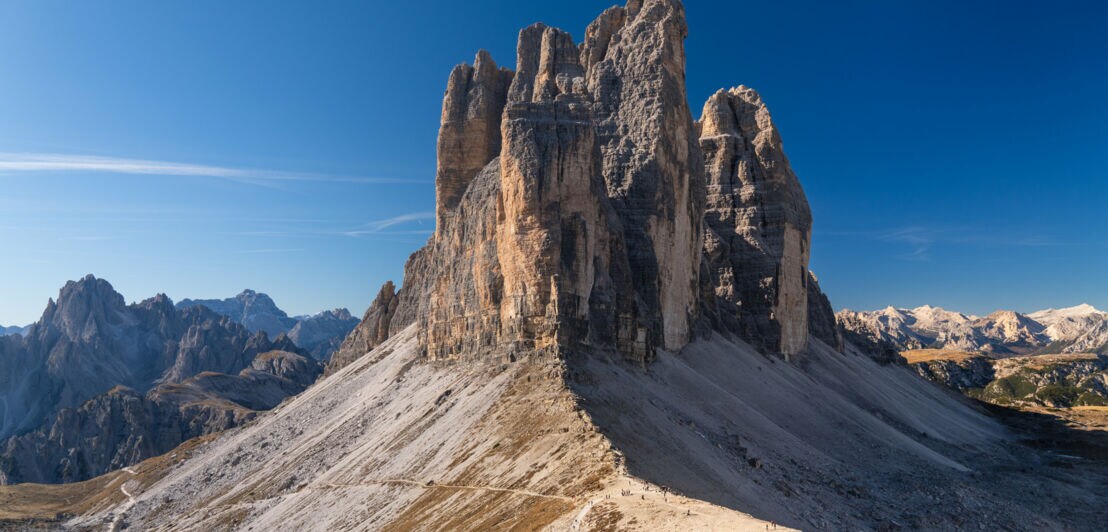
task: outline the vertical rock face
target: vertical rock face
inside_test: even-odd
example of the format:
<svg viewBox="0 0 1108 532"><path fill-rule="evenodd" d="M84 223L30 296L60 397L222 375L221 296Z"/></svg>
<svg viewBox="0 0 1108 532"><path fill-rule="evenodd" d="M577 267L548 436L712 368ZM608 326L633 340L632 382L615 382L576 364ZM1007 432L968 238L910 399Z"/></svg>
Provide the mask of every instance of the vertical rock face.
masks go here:
<svg viewBox="0 0 1108 532"><path fill-rule="evenodd" d="M705 251L711 284L717 297L718 323L759 348L789 356L801 352L807 345L808 330L809 276L808 265L812 218L804 193L784 154L780 137L760 96L753 90L741 87L716 93L706 102L700 124L700 145L706 161L707 203L705 215Z"/></svg>
<svg viewBox="0 0 1108 532"><path fill-rule="evenodd" d="M415 266L414 270L406 270L403 292L412 289L416 298L403 302L398 313L412 315L421 325L420 342L429 357L435 359L485 355L502 345L499 309L503 291L501 268L497 253L496 228L498 224L497 203L500 187L500 159L493 159L471 182L454 215L438 229L429 247L409 261L409 266Z"/></svg>
<svg viewBox="0 0 1108 532"><path fill-rule="evenodd" d="M500 126L498 167L489 163L469 184L456 206L440 193L439 223L423 276L437 279L429 289L423 344L431 358L453 358L487 350L558 352L581 345L614 349L633 359L647 360L658 346L677 350L689 341L698 306L698 270L703 198L702 165L684 90L684 12L678 2L657 0L607 10L586 32L586 42L578 47L567 32L537 24L520 31L516 70L506 96ZM477 115L471 125L444 122L441 139L468 128L482 129L489 122ZM485 160L493 143L478 139L471 161ZM440 176L451 175L455 155L444 156L440 140ZM458 69L448 85L446 108L454 106ZM453 190L458 179L439 186Z"/></svg>
<svg viewBox="0 0 1108 532"><path fill-rule="evenodd" d="M815 275L809 272L808 285L808 320L809 334L813 337L817 338L841 353L845 348L845 341L842 333L837 323L835 314L828 298L821 290Z"/></svg>
<svg viewBox="0 0 1108 532"><path fill-rule="evenodd" d="M436 210L438 227L443 224L442 216L451 214L457 206L469 183L476 175L500 150L500 121L508 87L512 78L511 70L499 69L488 53L483 50L477 53L473 66L462 64L455 67L450 76L443 102L441 123L437 146L438 164L436 179Z"/></svg>
<svg viewBox="0 0 1108 532"><path fill-rule="evenodd" d="M500 162L499 218L503 221L495 227L498 256L503 276L504 294L500 307L501 331L520 348L546 350L569 346L575 339L568 337L572 325L586 322L598 255L607 252L600 246L610 230L601 220L595 134L577 49L568 33L538 24L521 31L517 53L518 71L511 88L502 128L503 144Z"/></svg>
<svg viewBox="0 0 1108 532"><path fill-rule="evenodd" d="M393 281L387 281L380 289L376 297L366 312L362 320L346 337L338 351L333 354L327 366L327 373L332 373L352 362L365 353L384 342L389 336L390 324L395 314L399 300Z"/></svg>
<svg viewBox="0 0 1108 532"><path fill-rule="evenodd" d="M586 29L586 41L581 51L588 65L588 87L592 99L606 191L619 217L639 306L637 319L646 326L651 344L676 350L689 341L698 303L697 292L703 200L703 168L686 95L684 40L688 33L683 6L676 0L630 1L626 7L610 9Z"/></svg>
<svg viewBox="0 0 1108 532"><path fill-rule="evenodd" d="M811 217L804 194L783 153L780 138L756 92L742 88L719 92L707 103L701 123L692 121L685 88L685 13L678 0L637 0L609 9L589 25L579 46L567 32L536 23L519 33L515 73L498 68L484 51L471 66L457 66L448 80L438 147L437 228L429 243L409 260L390 331L419 320L421 346L432 360L607 350L639 362L649 362L658 347L677 351L707 326L737 334L765 351L791 355L806 349L809 331L834 346L841 346L829 306L807 271Z"/></svg>

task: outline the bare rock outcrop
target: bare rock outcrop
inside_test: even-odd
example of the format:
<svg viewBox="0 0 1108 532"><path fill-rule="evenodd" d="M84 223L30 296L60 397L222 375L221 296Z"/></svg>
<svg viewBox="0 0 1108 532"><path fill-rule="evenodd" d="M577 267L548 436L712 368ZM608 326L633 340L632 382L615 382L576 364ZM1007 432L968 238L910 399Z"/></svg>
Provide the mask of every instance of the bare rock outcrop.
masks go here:
<svg viewBox="0 0 1108 532"><path fill-rule="evenodd" d="M429 359L560 355L573 350L608 350L645 364L658 349L679 350L698 333L714 329L738 335L765 351L791 356L806 349L809 332L838 350L844 346L829 305L807 271L812 214L782 149L780 137L758 93L742 87L718 93L706 104L701 122L694 122L686 101L684 41L687 31L683 6L677 0L646 0L608 9L586 29L583 43L576 44L569 33L538 23L519 33L515 72L497 67L487 52L479 52L473 66L458 65L448 79L438 145L436 233L408 262L388 334L418 320L421 346ZM363 320L331 367L358 356L387 337L385 329Z"/></svg>
<svg viewBox="0 0 1108 532"><path fill-rule="evenodd" d="M838 326L835 314L831 305L830 301L820 288L817 278L813 273L809 272L808 285L808 301L807 306L809 335L820 340L837 351L843 352L845 348L845 340L841 330Z"/></svg>
<svg viewBox="0 0 1108 532"><path fill-rule="evenodd" d="M805 195L783 152L781 138L762 99L754 90L741 86L714 94L706 103L699 123L701 148L705 159L707 188L707 206L705 212L705 251L710 282L717 298L718 324L761 349L790 356L806 349L808 332L809 273L808 268L812 218Z"/></svg>
<svg viewBox="0 0 1108 532"><path fill-rule="evenodd" d="M340 347L346 337L360 322L344 307L298 318L297 324L287 333L288 337L298 346L309 352L314 359L322 361L328 361L333 353Z"/></svg>
<svg viewBox="0 0 1108 532"><path fill-rule="evenodd" d="M0 410L0 483L25 482L66 482L86 479L167 451L188 438L229 428L254 416L255 411L270 408L313 383L323 369L283 334L271 341L264 331L252 333L236 320L198 304L179 309L163 294L129 306L106 280L90 276L66 284L25 336L0 336L0 404L7 406Z"/></svg>
<svg viewBox="0 0 1108 532"><path fill-rule="evenodd" d="M399 301L398 294L392 281L387 281L382 286L360 323L349 333L343 341L341 346L332 356L327 365L326 372L330 374L344 367L385 341L389 336L390 324L396 312Z"/></svg>
<svg viewBox="0 0 1108 532"><path fill-rule="evenodd" d="M288 316L286 312L280 309L269 295L247 289L232 298L199 300L184 299L177 303L177 308L182 309L198 306L204 306L217 313L231 318L236 322L240 323L252 332L265 331L271 338L283 333L287 333L297 324L297 320Z"/></svg>
<svg viewBox="0 0 1108 532"><path fill-rule="evenodd" d="M510 358L516 353L559 353L583 345L611 349L635 360L649 360L657 346L677 350L690 340L698 310L699 239L703 198L702 165L685 96L683 40L686 32L683 8L673 0L657 0L609 9L586 30L586 42L578 47L568 33L538 23L520 31L516 68L502 111L498 143L479 136L466 159L474 164L458 174L455 154L439 152L440 176L463 175L439 186L439 223L417 275L406 274L405 283L427 286L422 343L430 359L459 358L495 351ZM440 140L468 127L487 132L485 115L470 113L462 125L446 120L448 108L457 107L458 80L472 70L459 66L449 81ZM488 147L499 145L499 158L469 178L478 160L491 159ZM456 184L471 179L459 200Z"/></svg>
<svg viewBox="0 0 1108 532"><path fill-rule="evenodd" d="M456 66L450 75L443 103L441 124L437 143L438 165L436 180L436 212L438 225L442 225L443 217L453 213L470 182L500 150L500 123L507 93L513 74L509 69L498 68L489 53L481 49L477 54L473 65L463 64Z"/></svg>
<svg viewBox="0 0 1108 532"><path fill-rule="evenodd" d="M685 58L684 41L688 33L684 8L677 0L629 1L626 7L610 9L589 27L583 52L589 64L587 76L602 159L602 170L607 192L620 224L637 303L634 315L620 314L619 320L633 319L645 327L648 345L677 350L690 340L698 310L699 258L701 251L701 228L704 211L704 168L685 88Z"/></svg>
<svg viewBox="0 0 1108 532"><path fill-rule="evenodd" d="M75 408L60 410L47 424L35 431L10 438L0 445L0 484L27 482L47 483L80 481L168 452L185 440L235 427L256 417L259 411L271 409L288 397L299 393L311 385L322 372L322 366L314 359L297 353L276 350L258 355L249 366L237 374L203 372L178 383L162 383L144 394L123 386L117 386Z"/></svg>

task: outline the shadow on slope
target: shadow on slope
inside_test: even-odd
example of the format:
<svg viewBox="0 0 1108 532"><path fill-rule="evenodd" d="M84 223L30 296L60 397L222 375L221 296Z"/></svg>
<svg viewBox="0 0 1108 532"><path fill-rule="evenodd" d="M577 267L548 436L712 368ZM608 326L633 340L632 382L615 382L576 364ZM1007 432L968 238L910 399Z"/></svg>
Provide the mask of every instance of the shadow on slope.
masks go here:
<svg viewBox="0 0 1108 532"><path fill-rule="evenodd" d="M1012 429L1019 437L1022 443L1030 447L1048 452L1052 460L1051 465L1068 468L1081 467L1095 465L1102 469L1108 469L1108 432L1101 430L1083 430L1059 416L1022 410L981 402L980 405L996 418Z"/></svg>
<svg viewBox="0 0 1108 532"><path fill-rule="evenodd" d="M1104 521L1105 468L1102 462L1084 462L1073 468L1057 467L1057 456L1019 444L1020 435L970 401L919 378L900 366L881 366L858 354L841 355L816 341L799 367L758 353L748 345L717 337L691 345L678 355L663 355L646 371L598 358L576 361L569 381L595 424L624 456L628 473L683 494L791 526L807 529L962 528L980 524L1009 529L1087 528ZM1058 428L1058 441L1073 436Z"/></svg>

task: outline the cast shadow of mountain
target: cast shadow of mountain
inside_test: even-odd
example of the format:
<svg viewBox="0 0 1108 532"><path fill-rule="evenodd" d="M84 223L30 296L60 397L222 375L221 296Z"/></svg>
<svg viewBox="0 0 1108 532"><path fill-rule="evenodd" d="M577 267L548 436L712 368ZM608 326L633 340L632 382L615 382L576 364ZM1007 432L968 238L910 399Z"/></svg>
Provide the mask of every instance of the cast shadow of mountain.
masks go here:
<svg viewBox="0 0 1108 532"><path fill-rule="evenodd" d="M1075 430L1048 416L994 411L924 380L899 365L882 366L863 356L839 354L816 341L800 366L758 353L747 345L718 337L692 344L677 355L663 354L646 369L592 355L571 361L567 380L596 426L621 454L629 474L682 494L782 524L803 529L950 529L983 525L1008 529L1086 529L1107 521L1104 500L1108 479L1105 458L1108 435Z"/></svg>

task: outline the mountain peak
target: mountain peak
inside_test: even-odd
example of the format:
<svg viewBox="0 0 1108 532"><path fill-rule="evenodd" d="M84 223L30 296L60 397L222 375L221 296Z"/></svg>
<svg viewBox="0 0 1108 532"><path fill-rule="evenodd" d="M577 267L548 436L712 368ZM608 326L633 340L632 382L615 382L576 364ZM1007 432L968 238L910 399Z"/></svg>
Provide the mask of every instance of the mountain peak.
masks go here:
<svg viewBox="0 0 1108 532"><path fill-rule="evenodd" d="M1104 312L1087 303L1083 303L1072 307L1058 309L1059 312L1071 315L1102 314L1105 313Z"/></svg>
<svg viewBox="0 0 1108 532"><path fill-rule="evenodd" d="M223 299L194 300L190 299L185 299L176 304L178 308L185 308L200 305L240 323L253 332L263 330L272 338L289 331L296 325L296 320L289 317L285 311L281 310L267 294L250 289L245 289L234 297Z"/></svg>
<svg viewBox="0 0 1108 532"><path fill-rule="evenodd" d="M1049 326L1063 320L1082 318L1089 316L1108 315L1108 314L1087 303L1083 303L1075 306L1062 308L1052 308L1038 311L1028 314L1029 317L1045 325Z"/></svg>
<svg viewBox="0 0 1108 532"><path fill-rule="evenodd" d="M72 337L94 334L98 331L106 331L102 325L118 325L125 321L123 314L126 304L124 297L115 290L109 282L89 274L77 281L68 281L60 290L57 300L50 299L43 315L43 321L48 322L68 336Z"/></svg>

